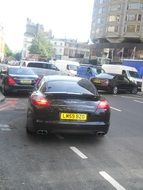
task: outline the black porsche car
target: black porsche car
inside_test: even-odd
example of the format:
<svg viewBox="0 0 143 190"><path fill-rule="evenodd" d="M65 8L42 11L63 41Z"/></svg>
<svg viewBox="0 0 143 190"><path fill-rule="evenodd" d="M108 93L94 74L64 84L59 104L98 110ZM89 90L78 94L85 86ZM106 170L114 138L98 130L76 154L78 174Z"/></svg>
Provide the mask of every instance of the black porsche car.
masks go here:
<svg viewBox="0 0 143 190"><path fill-rule="evenodd" d="M36 83L38 79L38 77L30 68L15 66L9 66L1 73L0 78L0 83L1 89L3 94L6 95L13 92L32 92L34 89Z"/></svg>
<svg viewBox="0 0 143 190"><path fill-rule="evenodd" d="M91 82L95 85L98 90L102 90L107 91L111 93L116 94L119 92L128 92L134 94L136 94L138 91L138 86L123 75L116 74L112 74L102 73L96 76L96 77L91 79Z"/></svg>
<svg viewBox="0 0 143 190"><path fill-rule="evenodd" d="M31 133L60 132L77 132L94 133L101 136L105 135L108 131L110 123L110 106L106 99L102 98L98 93L94 85L87 79L76 77L65 76L55 75L50 76L46 76L42 79L38 85L37 90L32 93L29 98L28 104L27 115L27 122L26 127L27 133L33 134Z"/></svg>

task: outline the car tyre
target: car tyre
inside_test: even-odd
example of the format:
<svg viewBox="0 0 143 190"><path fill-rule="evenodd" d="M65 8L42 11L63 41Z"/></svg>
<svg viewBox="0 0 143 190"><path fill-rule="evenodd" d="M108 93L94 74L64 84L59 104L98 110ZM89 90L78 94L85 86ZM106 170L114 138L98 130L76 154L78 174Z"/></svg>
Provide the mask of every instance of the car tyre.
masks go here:
<svg viewBox="0 0 143 190"><path fill-rule="evenodd" d="M26 130L27 134L28 134L32 135L36 133L35 124L34 126L34 121L29 117L27 117Z"/></svg>
<svg viewBox="0 0 143 190"><path fill-rule="evenodd" d="M112 92L115 96L118 92L118 87L116 86L114 86L112 90Z"/></svg>
<svg viewBox="0 0 143 190"><path fill-rule="evenodd" d="M135 87L131 90L131 94L137 94L138 90L137 87Z"/></svg>

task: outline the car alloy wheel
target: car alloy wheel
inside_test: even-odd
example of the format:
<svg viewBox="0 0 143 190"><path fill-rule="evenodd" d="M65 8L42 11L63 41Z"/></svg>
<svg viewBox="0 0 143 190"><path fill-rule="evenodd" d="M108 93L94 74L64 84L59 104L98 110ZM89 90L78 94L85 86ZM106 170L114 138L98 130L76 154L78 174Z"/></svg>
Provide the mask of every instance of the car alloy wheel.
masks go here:
<svg viewBox="0 0 143 190"><path fill-rule="evenodd" d="M115 96L118 92L118 88L119 87L115 86L113 88L113 94L115 94Z"/></svg>

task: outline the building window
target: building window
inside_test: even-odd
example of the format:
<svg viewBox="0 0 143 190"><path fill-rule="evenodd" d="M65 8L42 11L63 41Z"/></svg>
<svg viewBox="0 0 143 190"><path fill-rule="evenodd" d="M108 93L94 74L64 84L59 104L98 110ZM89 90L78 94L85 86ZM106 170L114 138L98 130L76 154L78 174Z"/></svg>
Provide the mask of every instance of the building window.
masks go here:
<svg viewBox="0 0 143 190"><path fill-rule="evenodd" d="M109 22L113 22L118 21L120 20L120 16L118 15L114 15L116 16L112 15L110 16L109 17Z"/></svg>
<svg viewBox="0 0 143 190"><path fill-rule="evenodd" d="M121 10L121 5L119 4L117 5L112 5L110 9L110 11L116 11Z"/></svg>
<svg viewBox="0 0 143 190"><path fill-rule="evenodd" d="M98 18L97 21L98 24L101 24L101 18Z"/></svg>
<svg viewBox="0 0 143 190"><path fill-rule="evenodd" d="M118 26L109 26L107 29L108 32L118 32Z"/></svg>
<svg viewBox="0 0 143 190"><path fill-rule="evenodd" d="M102 14L103 12L103 8L99 8L98 13L98 14Z"/></svg>
<svg viewBox="0 0 143 190"><path fill-rule="evenodd" d="M104 1L105 0L99 0L99 2L101 5Z"/></svg>
<svg viewBox="0 0 143 190"><path fill-rule="evenodd" d="M139 33L140 31L140 25L129 25L128 24L127 29L126 31L129 32L133 33L131 32L135 32Z"/></svg>
<svg viewBox="0 0 143 190"><path fill-rule="evenodd" d="M132 10L133 9L140 9L141 8L141 4L139 3L129 3L127 7L127 9L131 10L130 9Z"/></svg>
<svg viewBox="0 0 143 190"><path fill-rule="evenodd" d="M95 34L99 34L100 33L100 29L98 27L95 32L97 33Z"/></svg>
<svg viewBox="0 0 143 190"><path fill-rule="evenodd" d="M138 16L138 21L141 21L142 17L142 15L140 13Z"/></svg>
<svg viewBox="0 0 143 190"><path fill-rule="evenodd" d="M128 14L126 20L129 21L136 21L137 17L137 14Z"/></svg>

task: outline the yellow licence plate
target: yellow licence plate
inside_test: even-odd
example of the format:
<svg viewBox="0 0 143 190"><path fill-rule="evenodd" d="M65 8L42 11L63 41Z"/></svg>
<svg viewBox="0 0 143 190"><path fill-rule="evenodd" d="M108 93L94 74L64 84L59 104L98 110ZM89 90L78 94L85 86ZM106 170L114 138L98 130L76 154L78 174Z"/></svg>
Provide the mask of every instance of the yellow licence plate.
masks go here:
<svg viewBox="0 0 143 190"><path fill-rule="evenodd" d="M101 80L95 79L94 82L97 83L101 83Z"/></svg>
<svg viewBox="0 0 143 190"><path fill-rule="evenodd" d="M20 82L23 84L31 84L33 82L30 80L21 80Z"/></svg>
<svg viewBox="0 0 143 190"><path fill-rule="evenodd" d="M63 120L71 120L82 121L86 121L87 119L87 114L77 113L60 113L60 119Z"/></svg>

